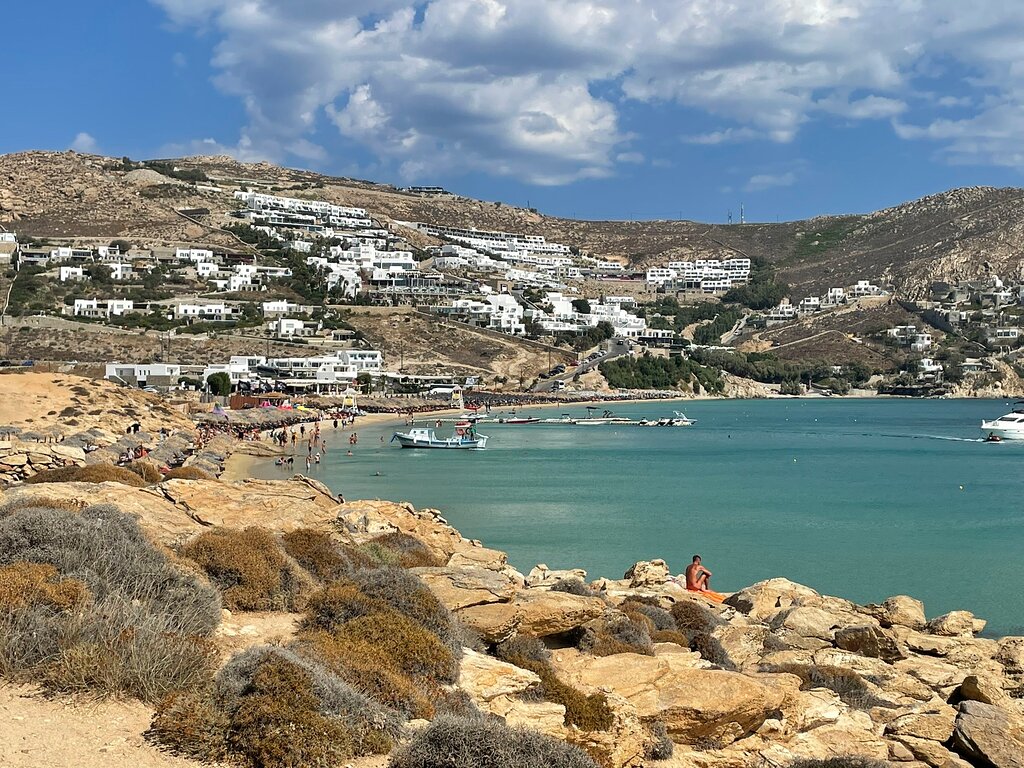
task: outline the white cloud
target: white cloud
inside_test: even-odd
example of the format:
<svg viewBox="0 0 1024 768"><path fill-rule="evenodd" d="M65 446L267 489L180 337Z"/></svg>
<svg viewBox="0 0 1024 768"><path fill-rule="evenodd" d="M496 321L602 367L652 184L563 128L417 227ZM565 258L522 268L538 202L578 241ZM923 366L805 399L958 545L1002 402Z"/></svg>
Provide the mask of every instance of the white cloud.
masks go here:
<svg viewBox="0 0 1024 768"><path fill-rule="evenodd" d="M1024 5L1008 0L978 0L969 7L953 0L612 0L306 0L153 0L179 28L198 30L216 40L213 61L218 88L241 99L249 118L236 151L280 158L290 154L320 163L325 154L306 143L325 115L345 138L369 148L382 161L411 178L471 169L545 184L606 175L633 156L619 116L633 102L650 103L676 124L671 127L690 144L708 145L755 140L790 142L811 120L894 120L899 136L946 141L953 156L1009 159L1011 146L986 134L1024 103L1024 66L1018 64ZM963 105L940 93L934 101L918 97L925 80L930 92L946 76L962 99L965 88L977 94ZM981 105L950 134L931 109ZM693 128L683 116L697 113Z"/></svg>
<svg viewBox="0 0 1024 768"><path fill-rule="evenodd" d="M185 54L179 51L173 54L171 60L175 69L183 69L187 67L188 62Z"/></svg>
<svg viewBox="0 0 1024 768"><path fill-rule="evenodd" d="M95 138L87 132L79 132L72 141L69 147L71 150L82 153L93 154L97 152L98 148L98 144Z"/></svg>
<svg viewBox="0 0 1024 768"><path fill-rule="evenodd" d="M759 192L774 188L792 186L796 181L796 174L793 172L787 172L780 174L760 174L752 176L744 186L744 190L748 192Z"/></svg>
<svg viewBox="0 0 1024 768"><path fill-rule="evenodd" d="M616 155L615 159L617 163L640 164L645 163L645 157L642 152L631 151L629 152L623 152Z"/></svg>

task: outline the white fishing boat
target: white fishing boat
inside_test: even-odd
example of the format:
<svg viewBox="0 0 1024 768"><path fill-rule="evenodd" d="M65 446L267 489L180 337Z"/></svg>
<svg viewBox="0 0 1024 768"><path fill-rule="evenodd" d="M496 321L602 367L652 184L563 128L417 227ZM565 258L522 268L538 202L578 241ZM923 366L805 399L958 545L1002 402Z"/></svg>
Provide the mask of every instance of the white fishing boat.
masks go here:
<svg viewBox="0 0 1024 768"><path fill-rule="evenodd" d="M521 425L538 423L542 420L537 417L513 417L499 418L496 423L512 425Z"/></svg>
<svg viewBox="0 0 1024 768"><path fill-rule="evenodd" d="M1001 440L1024 440L1024 401L1017 401L1014 405L1014 409L1009 413L990 421L982 421L981 430L985 433L987 438L995 437Z"/></svg>
<svg viewBox="0 0 1024 768"><path fill-rule="evenodd" d="M390 442L399 442L401 448L426 449L485 449L488 436L477 433L471 424L464 422L456 425L454 435L448 438L438 437L433 429L422 427L415 427L406 432L395 432Z"/></svg>
<svg viewBox="0 0 1024 768"><path fill-rule="evenodd" d="M675 427L680 427L689 426L697 422L696 420L688 418L681 412L675 411L675 417L665 417L657 419L643 419L638 422L638 426Z"/></svg>

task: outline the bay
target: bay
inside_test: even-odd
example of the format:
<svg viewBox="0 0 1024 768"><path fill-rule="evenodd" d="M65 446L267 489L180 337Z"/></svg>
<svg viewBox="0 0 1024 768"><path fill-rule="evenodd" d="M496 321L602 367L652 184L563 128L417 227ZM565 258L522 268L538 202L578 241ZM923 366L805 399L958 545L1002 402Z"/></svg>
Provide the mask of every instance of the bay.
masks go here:
<svg viewBox="0 0 1024 768"><path fill-rule="evenodd" d="M491 438L486 451L410 451L387 442L396 425L357 426L359 443L347 457L346 433L327 432L330 451L311 473L348 498L385 498L437 509L466 536L507 552L513 565L525 572L539 562L554 568L583 567L591 576L619 577L636 560L662 557L676 573L698 552L714 574L711 587L727 592L778 575L861 603L880 601L891 594L908 594L924 601L929 617L955 609L968 609L990 622L986 635L1024 633L1024 442L981 443L980 421L1007 412L1010 402L970 400L850 400L825 398L644 403L612 406L617 416L663 417L680 407L698 423L688 428L647 428L628 426L480 425ZM519 415L555 416L559 410L524 409ZM264 464L257 473L270 478L286 473ZM560 410L584 416L580 407Z"/></svg>

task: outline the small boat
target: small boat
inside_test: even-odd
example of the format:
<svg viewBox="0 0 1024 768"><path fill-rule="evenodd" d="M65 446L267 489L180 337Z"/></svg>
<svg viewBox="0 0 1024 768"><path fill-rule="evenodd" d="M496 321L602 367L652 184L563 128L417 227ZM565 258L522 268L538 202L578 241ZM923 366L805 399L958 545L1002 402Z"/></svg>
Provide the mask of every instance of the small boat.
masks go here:
<svg viewBox="0 0 1024 768"><path fill-rule="evenodd" d="M1024 440L1024 406L1024 401L1018 401L1014 403L1014 408L1011 412L991 421L982 421L981 430L987 434L986 439L995 438L1002 440Z"/></svg>
<svg viewBox="0 0 1024 768"><path fill-rule="evenodd" d="M438 437L432 428L420 427L415 427L406 432L394 432L391 442L399 441L401 448L443 449L485 449L488 436L476 433L471 424L467 422L459 422L455 428L455 433L452 437L446 438Z"/></svg>
<svg viewBox="0 0 1024 768"><path fill-rule="evenodd" d="M507 418L499 418L497 421L502 424L516 425L531 424L539 423L541 420L537 417L509 417Z"/></svg>

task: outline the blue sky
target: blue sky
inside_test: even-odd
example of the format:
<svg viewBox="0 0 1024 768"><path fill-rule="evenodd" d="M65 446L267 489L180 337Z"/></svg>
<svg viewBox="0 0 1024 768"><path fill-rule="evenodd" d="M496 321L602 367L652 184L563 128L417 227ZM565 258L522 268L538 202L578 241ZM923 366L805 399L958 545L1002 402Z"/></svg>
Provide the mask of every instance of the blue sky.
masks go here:
<svg viewBox="0 0 1024 768"><path fill-rule="evenodd" d="M536 207L547 213L585 218L681 218L721 222L744 203L748 221L786 220L828 213L869 211L956 186L1022 184L1024 124L1024 3L998 0L679 0L142 0L116 4L116 13L100 14L94 5L54 1L5 7L6 115L0 134L0 152L70 148L132 158L221 153L397 184L438 184L465 195Z"/></svg>

